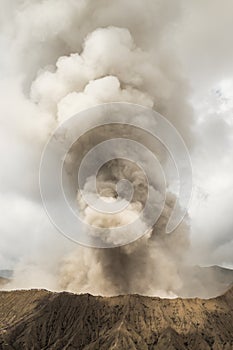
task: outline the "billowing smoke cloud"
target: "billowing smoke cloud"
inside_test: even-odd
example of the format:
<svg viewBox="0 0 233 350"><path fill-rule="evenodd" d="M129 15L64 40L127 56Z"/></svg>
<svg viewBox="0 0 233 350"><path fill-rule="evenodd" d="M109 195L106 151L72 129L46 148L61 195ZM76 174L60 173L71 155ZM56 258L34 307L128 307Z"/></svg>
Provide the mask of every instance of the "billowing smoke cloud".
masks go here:
<svg viewBox="0 0 233 350"><path fill-rule="evenodd" d="M78 247L56 234L42 210L37 182L40 157L44 145L49 135L57 125L79 111L102 103L120 101L131 102L153 108L168 118L180 132L193 153L194 168L197 184L203 186L203 176L207 185L200 192L212 191L213 197L218 191L218 182L225 170L211 176L214 185L208 189L210 176L209 171L217 163L219 169L225 169L232 158L232 123L227 111L209 113L213 101L207 99L204 107L201 96L213 86L222 93L218 87L219 81L231 75L233 55L227 43L221 43L226 33L230 33L227 13L233 6L226 0L227 6L214 4L214 8L209 12L212 2L208 1L204 7L198 2L148 0L124 1L73 1L2 1L0 48L2 48L1 64L2 82L1 123L3 132L0 143L2 166L1 178L2 206L8 209L1 222L3 235L0 253L0 262L4 268L10 263L15 266L15 278L11 287L43 287L99 294L140 293L152 295L167 295L180 294L184 284L184 277L180 272L187 262L187 253L190 248L188 223L184 222L172 235L165 235L165 229L174 201L173 195L168 196L164 212L154 228L148 235L132 244L121 248L101 250ZM215 199L206 204L214 211L202 207L203 214L193 205L191 213L191 242L201 254L189 253L189 263L233 263L230 253L226 256L225 242L232 242L231 232L232 226L227 210L216 218L218 225L213 224L212 230L208 227L209 219L218 210ZM103 197L114 197L112 180L110 176L103 179ZM232 198L222 195L218 205L228 208ZM216 15L221 28L216 39L214 26L206 26L206 22L215 23ZM136 213L141 202L137 200L128 210L129 218ZM216 158L215 142L226 153L225 161L220 160L221 154ZM83 212L87 221L97 220L89 208L84 208ZM220 239L215 229L226 222L225 233ZM116 169L127 169L120 162L110 167L116 175ZM226 56L229 60L222 71L219 64ZM209 58L208 53L218 54L219 59ZM204 236L206 244L202 245L203 251L198 250ZM221 130L221 140L216 134L215 130ZM203 73L203 67L208 68L209 75ZM118 217L119 224L128 217ZM209 37L218 41L207 42ZM109 225L104 219L102 225ZM16 245L20 252L17 257ZM227 182L232 187L232 179Z"/></svg>

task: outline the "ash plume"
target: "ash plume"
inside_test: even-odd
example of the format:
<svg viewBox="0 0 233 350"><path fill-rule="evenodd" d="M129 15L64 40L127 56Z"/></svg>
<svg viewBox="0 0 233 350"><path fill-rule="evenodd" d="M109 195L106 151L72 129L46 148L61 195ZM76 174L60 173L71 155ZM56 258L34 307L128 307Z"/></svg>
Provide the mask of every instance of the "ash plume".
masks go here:
<svg viewBox="0 0 233 350"><path fill-rule="evenodd" d="M2 162L1 183L2 241L0 253L0 263L4 265L9 263L15 268L14 278L7 288L47 287L51 289L109 295L125 293L137 293L149 295L172 296L182 294L188 273L181 273L187 265L215 263L233 265L231 253L232 243L232 222L229 207L233 197L228 189L232 187L232 124L225 112L210 112L211 98L203 105L202 94L232 74L232 47L222 39L233 29L229 17L233 5L226 0L223 5L207 1L204 7L198 2L148 0L124 1L67 1L10 1L2 0L0 45L2 49L0 65L2 94L1 109L1 133L0 150ZM202 184L201 193L211 192L206 204L200 210L196 206L191 207L189 215L172 235L166 235L165 229L177 196L171 191L167 194L165 206L161 216L150 232L134 243L118 248L101 250L79 247L57 234L43 211L38 188L38 171L40 158L45 142L56 127L73 115L87 108L110 102L129 102L152 108L166 117L177 129L184 139L192 154L197 185ZM117 217L118 225L126 223L143 208L146 188L142 174L131 164L120 161L108 163L99 173L98 184L101 196L110 200L115 197L115 184L122 176L129 177L141 193L136 192L126 215ZM102 227L108 227L113 219L94 215L90 208L84 206L77 193L78 203L87 222L101 221ZM109 133L103 130L94 137L83 139L82 147L86 149ZM163 166L167 165L167 158L162 148L156 146L157 155ZM221 174L227 170L229 175L226 180L227 197L220 184ZM71 154L71 163L77 163L82 149L78 148ZM153 186L159 193L161 184L155 176ZM214 146L216 140L225 157L224 161ZM224 213L216 215L219 202ZM216 228L225 230L220 238ZM216 156L218 168L223 168L222 172L215 170ZM217 19L219 24L217 34L214 26ZM197 40L194 31L200 32ZM222 68L220 61L224 61L224 72ZM213 223L209 229L210 218ZM210 176L209 169L214 170Z"/></svg>

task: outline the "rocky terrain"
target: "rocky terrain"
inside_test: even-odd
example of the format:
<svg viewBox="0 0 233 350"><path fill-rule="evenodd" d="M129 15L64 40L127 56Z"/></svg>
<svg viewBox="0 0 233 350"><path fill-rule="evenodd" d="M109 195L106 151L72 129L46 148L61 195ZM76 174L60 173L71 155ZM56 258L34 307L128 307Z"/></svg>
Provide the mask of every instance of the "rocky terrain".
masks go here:
<svg viewBox="0 0 233 350"><path fill-rule="evenodd" d="M87 294L77 295L64 292L60 293L54 293L42 290L0 291L0 350L26 349L35 350L39 349L94 350L172 350L195 349L200 350L209 349L218 350L222 349L229 350L233 349L233 287L222 296L212 299L164 299L132 295L127 295L109 298L105 297L95 297Z"/></svg>

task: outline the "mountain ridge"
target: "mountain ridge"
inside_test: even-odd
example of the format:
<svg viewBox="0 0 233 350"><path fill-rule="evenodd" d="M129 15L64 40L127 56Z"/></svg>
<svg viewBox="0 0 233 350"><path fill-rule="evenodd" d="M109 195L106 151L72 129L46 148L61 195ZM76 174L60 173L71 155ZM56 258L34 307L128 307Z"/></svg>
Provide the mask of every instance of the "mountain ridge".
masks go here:
<svg viewBox="0 0 233 350"><path fill-rule="evenodd" d="M190 299L161 299L157 297L141 296L136 294L111 297L93 296L89 294L74 294L66 292L55 293L44 290L34 290L4 291L0 292L0 350L30 349L83 350L108 350L113 349L126 350L156 350L211 349L216 350L220 349L229 350L233 348L233 286L225 293L217 298L207 299L194 298Z"/></svg>

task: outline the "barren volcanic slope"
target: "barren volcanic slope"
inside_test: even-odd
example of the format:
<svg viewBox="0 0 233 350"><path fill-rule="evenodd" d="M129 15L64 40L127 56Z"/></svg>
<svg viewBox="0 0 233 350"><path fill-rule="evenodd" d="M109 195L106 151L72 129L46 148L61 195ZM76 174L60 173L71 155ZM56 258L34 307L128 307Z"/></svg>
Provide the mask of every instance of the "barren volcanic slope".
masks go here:
<svg viewBox="0 0 233 350"><path fill-rule="evenodd" d="M89 295L77 295L66 293L54 293L42 290L0 292L0 349L8 350L15 349L57 349L108 350L112 349L127 350L132 349L144 350L201 349L233 349L233 288L222 296L217 298L208 300L194 299L172 299L172 300L130 295L108 298L96 297Z"/></svg>

